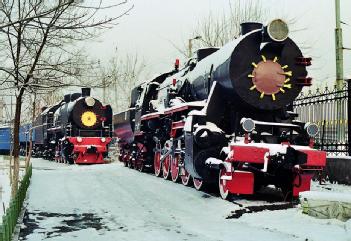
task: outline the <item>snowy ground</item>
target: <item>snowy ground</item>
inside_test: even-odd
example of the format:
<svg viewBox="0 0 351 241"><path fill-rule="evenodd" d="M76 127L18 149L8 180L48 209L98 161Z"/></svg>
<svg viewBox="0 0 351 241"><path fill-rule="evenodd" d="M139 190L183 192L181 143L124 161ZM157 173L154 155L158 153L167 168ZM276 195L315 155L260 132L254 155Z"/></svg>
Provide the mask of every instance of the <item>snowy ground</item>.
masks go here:
<svg viewBox="0 0 351 241"><path fill-rule="evenodd" d="M233 202L224 201L217 197L177 184L123 167L118 163L89 166L71 166L35 159L32 182L29 191L29 199L20 236L20 240L65 240L80 240L84 241L99 240L200 240L312 240L320 241L328 240L351 240L351 220L345 223L337 220L319 220L305 215L297 208L282 210L246 213L234 219L236 211L259 205L268 204L270 198L262 200L252 199L237 199ZM314 185L314 189L328 192L337 189L344 192L351 192L351 187L336 185L321 186Z"/></svg>
<svg viewBox="0 0 351 241"><path fill-rule="evenodd" d="M4 214L3 213L3 205L7 206L8 203L10 198L10 186L9 169L8 160L6 160L2 157L4 156L0 156L0 205L0 217ZM0 218L0 224L2 221L2 219Z"/></svg>
<svg viewBox="0 0 351 241"><path fill-rule="evenodd" d="M0 154L0 222L1 224L2 220L1 218L4 213L4 207L7 208L9 203L11 194L10 179L9 157L7 156L1 156ZM21 160L21 166L25 165L24 164ZM20 175L24 174L23 173L23 170L22 169Z"/></svg>

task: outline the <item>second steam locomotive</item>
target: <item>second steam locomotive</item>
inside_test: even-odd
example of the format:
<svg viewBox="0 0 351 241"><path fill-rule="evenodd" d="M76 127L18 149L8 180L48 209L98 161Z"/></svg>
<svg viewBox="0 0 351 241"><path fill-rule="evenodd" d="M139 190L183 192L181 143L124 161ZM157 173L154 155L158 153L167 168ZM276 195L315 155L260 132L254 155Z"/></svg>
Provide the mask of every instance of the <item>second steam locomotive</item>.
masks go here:
<svg viewBox="0 0 351 241"><path fill-rule="evenodd" d="M303 123L297 120L297 114L293 112L292 105L304 86L311 86L311 78L307 77L306 67L311 64L311 58L304 57L300 49L292 39L288 37L288 27L284 21L277 19L264 26L259 23L243 23L241 36L220 48L207 48L198 50L196 56L188 60L181 70L177 60L174 70L160 75L139 85L132 90L130 108L114 116L115 134L119 137L120 158L125 164L141 171L146 167L152 168L156 176L162 176L175 182L179 180L185 185L193 184L198 191L209 183L217 183L222 198L226 199L233 194L252 194L262 186L274 185L281 190L285 197L296 197L302 191L309 190L311 179L316 171L322 170L326 162L326 152L313 149L313 140L318 131L318 126L311 123Z"/></svg>
<svg viewBox="0 0 351 241"><path fill-rule="evenodd" d="M63 100L56 104L42 109L42 111L36 119L34 125L34 143L33 152L34 156L42 157L48 159L55 159L60 162L83 164L104 163L104 157L106 157L108 152L108 145L111 141L112 131L112 110L110 105L104 105L97 99L90 96L90 88L82 88L82 92L65 95Z"/></svg>

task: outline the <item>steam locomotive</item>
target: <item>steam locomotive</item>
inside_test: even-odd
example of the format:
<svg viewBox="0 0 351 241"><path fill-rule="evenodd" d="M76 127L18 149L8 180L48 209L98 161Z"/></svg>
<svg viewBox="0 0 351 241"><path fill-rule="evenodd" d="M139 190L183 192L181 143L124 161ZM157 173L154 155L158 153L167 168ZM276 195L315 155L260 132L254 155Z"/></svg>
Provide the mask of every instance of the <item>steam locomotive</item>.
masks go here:
<svg viewBox="0 0 351 241"><path fill-rule="evenodd" d="M217 184L222 198L226 199L235 194L253 194L263 186L273 185L281 191L285 198L297 197L300 191L310 190L310 183L315 172L323 169L326 162L326 152L313 149L314 139L318 132L318 125L311 123L304 123L296 119L298 115L293 112L292 105L304 86L311 86L311 78L307 76L306 66L311 65L311 58L306 58L293 40L288 37L288 25L281 19L275 19L266 26L260 23L241 23L241 36L220 48L206 48L198 50L195 57L190 58L181 70L177 59L174 70L160 75L137 86L132 90L130 108L114 116L114 127L120 150L120 160L127 166L142 171L147 167L152 168L156 175L176 182L180 179L184 185L193 185L198 191L208 184Z"/></svg>
<svg viewBox="0 0 351 241"><path fill-rule="evenodd" d="M108 152L108 145L111 141L112 131L112 110L110 105L104 105L98 100L90 96L90 88L82 88L82 92L65 95L63 100L56 104L51 106L42 108L42 112L37 117L34 124L34 139L33 156L49 159L54 159L59 162L82 164L104 163L104 157L106 157Z"/></svg>

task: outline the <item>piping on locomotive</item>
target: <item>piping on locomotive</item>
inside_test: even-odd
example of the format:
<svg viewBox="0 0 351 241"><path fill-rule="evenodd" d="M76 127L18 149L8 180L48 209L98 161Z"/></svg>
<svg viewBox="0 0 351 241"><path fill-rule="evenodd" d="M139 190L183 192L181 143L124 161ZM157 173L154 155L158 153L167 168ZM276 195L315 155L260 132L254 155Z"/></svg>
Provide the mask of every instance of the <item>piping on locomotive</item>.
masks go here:
<svg viewBox="0 0 351 241"><path fill-rule="evenodd" d="M119 138L120 160L129 166L141 171L146 167L153 168L155 175L177 182L180 178L184 185L194 184L196 189L201 189L207 183L217 183L222 198L226 199L233 194L252 194L262 186L274 185L282 191L285 197L296 197L302 191L309 190L311 179L316 171L322 171L326 162L326 152L313 149L314 138L318 132L318 126L311 123L304 123L297 120L298 114L293 112L292 105L304 86L311 86L311 78L307 76L306 66L311 65L311 58L304 57L300 49L288 35L288 26L283 20L275 19L265 26L259 23L241 23L241 36L220 48L206 48L198 50L195 57L189 59L183 68L179 70L179 61L176 61L174 70L160 75L139 85L132 90L130 108L114 116L115 135Z"/></svg>
<svg viewBox="0 0 351 241"><path fill-rule="evenodd" d="M35 138L33 152L33 156L42 157L48 159L54 159L59 162L82 164L104 163L104 157L106 157L108 152L108 145L111 141L112 131L112 110L110 105L104 105L98 100L90 96L90 88L82 88L82 93L75 93L65 95L63 100L56 104L42 109L42 111L36 119L34 126Z"/></svg>

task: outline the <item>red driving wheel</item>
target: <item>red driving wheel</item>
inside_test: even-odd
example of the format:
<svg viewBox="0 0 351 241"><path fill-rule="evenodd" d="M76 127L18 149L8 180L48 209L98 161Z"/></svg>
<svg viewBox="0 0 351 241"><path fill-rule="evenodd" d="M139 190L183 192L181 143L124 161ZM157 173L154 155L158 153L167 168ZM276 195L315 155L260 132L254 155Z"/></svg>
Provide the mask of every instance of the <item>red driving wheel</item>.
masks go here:
<svg viewBox="0 0 351 241"><path fill-rule="evenodd" d="M180 154L175 154L171 159L171 178L173 182L178 182L179 178L179 167L178 165L180 157Z"/></svg>
<svg viewBox="0 0 351 241"><path fill-rule="evenodd" d="M169 155L164 159L162 167L163 174L163 178L165 179L168 179L170 175L170 171L171 159L171 155Z"/></svg>
<svg viewBox="0 0 351 241"><path fill-rule="evenodd" d="M156 153L155 151L154 160L154 170L155 176L159 177L161 174L161 164L160 160L161 154L158 150Z"/></svg>

